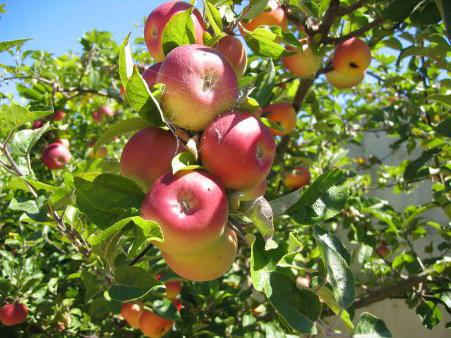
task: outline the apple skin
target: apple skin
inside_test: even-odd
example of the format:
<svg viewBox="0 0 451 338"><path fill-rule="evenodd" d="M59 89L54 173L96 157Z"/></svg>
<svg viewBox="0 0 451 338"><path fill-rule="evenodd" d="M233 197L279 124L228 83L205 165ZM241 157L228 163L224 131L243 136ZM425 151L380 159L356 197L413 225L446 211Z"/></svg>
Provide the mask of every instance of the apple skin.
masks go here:
<svg viewBox="0 0 451 338"><path fill-rule="evenodd" d="M282 61L286 68L293 74L299 77L304 78L312 77L316 74L319 69L321 65L322 60L320 56L314 53L313 49L307 44L303 44L302 50L296 49L292 50L297 52L289 56L283 57Z"/></svg>
<svg viewBox="0 0 451 338"><path fill-rule="evenodd" d="M169 267L176 273L187 280L201 282L213 280L218 278L225 274L231 267L237 255L238 241L236 233L231 228L226 228L225 232L217 242L200 252L190 255L177 256L162 251L162 255Z"/></svg>
<svg viewBox="0 0 451 338"><path fill-rule="evenodd" d="M390 254L390 250L386 243L381 243L376 249L377 254L381 257L386 257Z"/></svg>
<svg viewBox="0 0 451 338"><path fill-rule="evenodd" d="M110 117L114 116L115 114L114 110L111 107L107 106L101 106L98 111L103 115Z"/></svg>
<svg viewBox="0 0 451 338"><path fill-rule="evenodd" d="M69 149L70 145L69 140L67 139L63 139L59 138L55 140L54 143L59 143L63 145L67 148Z"/></svg>
<svg viewBox="0 0 451 338"><path fill-rule="evenodd" d="M230 110L236 102L239 93L237 79L233 69L219 52L213 48L195 44L177 47L170 52L161 66L157 79L157 83L162 83L166 86L161 99L163 111L168 120L178 126L193 131L199 131L204 129L212 119L221 113Z"/></svg>
<svg viewBox="0 0 451 338"><path fill-rule="evenodd" d="M126 320L129 325L134 328L137 329L139 328L139 320L144 310L144 309L140 304L134 303L123 303L122 306L120 313L122 317Z"/></svg>
<svg viewBox="0 0 451 338"><path fill-rule="evenodd" d="M139 327L143 334L147 337L154 338L158 338L163 336L170 331L174 323L174 321L162 317L148 310L144 310L139 320Z"/></svg>
<svg viewBox="0 0 451 338"><path fill-rule="evenodd" d="M182 287L182 283L178 281L165 281L164 284L166 288L166 298L173 300L179 295ZM158 274L156 277L157 280L162 280L160 279L164 276L162 274Z"/></svg>
<svg viewBox="0 0 451 338"><path fill-rule="evenodd" d="M45 122L41 120L38 120L34 121L32 125L32 129L38 129L44 126Z"/></svg>
<svg viewBox="0 0 451 338"><path fill-rule="evenodd" d="M50 143L44 150L41 157L43 164L52 170L62 169L71 159L71 154L68 148L64 145L60 143Z"/></svg>
<svg viewBox="0 0 451 338"><path fill-rule="evenodd" d="M263 108L263 116L275 122L278 122L284 130L283 132L272 128L269 129L273 135L278 135L282 136L291 133L294 129L296 125L296 112L294 108L291 104L287 103L278 103L270 105Z"/></svg>
<svg viewBox="0 0 451 338"><path fill-rule="evenodd" d="M336 71L332 71L325 74L328 82L333 86L338 89L343 89L350 88L354 86L359 84L363 80L364 76L364 73L348 74L346 74L340 73Z"/></svg>
<svg viewBox="0 0 451 338"><path fill-rule="evenodd" d="M284 32L288 29L288 23L286 14L284 10L276 0L270 0L267 6L272 9L268 12L264 11L248 22L241 22L244 28L250 31L254 30L259 26L265 25L270 26L277 26L281 27Z"/></svg>
<svg viewBox="0 0 451 338"><path fill-rule="evenodd" d="M227 35L220 39L216 45L215 44L215 49L217 49L229 63L235 72L237 79L244 75L247 65L247 54L245 49L241 41L237 38L233 36Z"/></svg>
<svg viewBox="0 0 451 338"><path fill-rule="evenodd" d="M284 183L287 188L291 190L294 190L300 188L309 184L311 179L311 177L309 169L305 167L300 166L300 167L295 168L292 173L287 174L284 179Z"/></svg>
<svg viewBox="0 0 451 338"><path fill-rule="evenodd" d="M355 76L363 73L368 67L371 61L371 52L367 44L361 40L355 37L353 37L341 43L336 47L332 61L333 66L335 71L342 75L351 76Z"/></svg>
<svg viewBox="0 0 451 338"><path fill-rule="evenodd" d="M150 186L160 177L171 168L171 161L177 152L177 141L171 132L155 127L149 127L139 131L132 136L123 149L120 161L120 170L122 175L136 181L141 187L147 191Z"/></svg>
<svg viewBox="0 0 451 338"><path fill-rule="evenodd" d="M0 321L3 325L7 326L11 326L23 323L26 319L28 315L29 310L26 305L19 303L14 303L12 304L6 304L0 307Z"/></svg>
<svg viewBox="0 0 451 338"><path fill-rule="evenodd" d="M270 171L275 155L275 142L268 128L261 123L257 118L247 113L239 112L234 112L222 115L215 119L204 132L201 139L200 152L203 166L213 175L219 179L219 180L226 189L244 191L254 188L264 180Z"/></svg>
<svg viewBox="0 0 451 338"><path fill-rule="evenodd" d="M189 255L201 251L217 241L224 232L228 216L228 200L224 190L213 177L205 173L197 171L184 171L174 174L169 172L155 182L143 201L141 208L142 217L149 220L153 220L159 223L164 237L164 243L155 243L162 251L177 255Z"/></svg>
<svg viewBox="0 0 451 338"><path fill-rule="evenodd" d="M265 178L260 184L253 188L246 191L239 192L238 199L241 201L251 201L256 199L264 195L266 191L267 187L267 182Z"/></svg>
<svg viewBox="0 0 451 338"><path fill-rule="evenodd" d="M188 3L181 1L169 1L159 6L150 13L145 24L144 31L144 36L147 47L152 57L158 62L163 61L165 57L162 45L163 32L166 25L173 16L180 12L185 11L193 7L193 6ZM205 31L205 28L201 14L196 8L194 8L191 16L193 21L194 26L195 44L203 44L203 35Z"/></svg>
<svg viewBox="0 0 451 338"><path fill-rule="evenodd" d="M55 112L55 113L51 115L51 119L54 121L62 121L64 118L66 114L64 111L59 111Z"/></svg>
<svg viewBox="0 0 451 338"><path fill-rule="evenodd" d="M161 62L160 62L152 65L145 69L145 70L142 74L142 76L146 82L150 90L152 87L152 86L156 84L156 81L160 67L161 67Z"/></svg>

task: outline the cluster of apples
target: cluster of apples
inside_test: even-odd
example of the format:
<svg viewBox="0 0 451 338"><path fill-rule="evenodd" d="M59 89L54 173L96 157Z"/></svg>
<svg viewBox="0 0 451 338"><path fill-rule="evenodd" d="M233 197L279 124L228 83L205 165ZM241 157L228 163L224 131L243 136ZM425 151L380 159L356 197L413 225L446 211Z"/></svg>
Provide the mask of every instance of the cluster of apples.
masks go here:
<svg viewBox="0 0 451 338"><path fill-rule="evenodd" d="M147 309L145 309L143 305L139 303L123 303L120 314L132 328L140 329L146 337L157 338L165 335L173 327L174 321L163 317ZM180 301L176 299L180 292L182 286L180 282L176 281L165 282L166 290L166 298L172 300L173 304L180 313L182 306ZM158 274L157 279L160 279L162 276Z"/></svg>
<svg viewBox="0 0 451 338"><path fill-rule="evenodd" d="M28 315L29 309L25 304L19 303L8 303L0 307L0 323L6 326L11 326L23 323L26 319Z"/></svg>

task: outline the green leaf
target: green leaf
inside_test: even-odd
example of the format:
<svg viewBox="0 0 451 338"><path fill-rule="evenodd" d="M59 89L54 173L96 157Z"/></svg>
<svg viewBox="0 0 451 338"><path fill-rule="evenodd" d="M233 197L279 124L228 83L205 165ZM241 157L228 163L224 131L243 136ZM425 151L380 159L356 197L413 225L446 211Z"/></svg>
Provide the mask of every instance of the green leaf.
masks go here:
<svg viewBox="0 0 451 338"><path fill-rule="evenodd" d="M285 49L281 43L281 40L279 36L269 29L261 27L246 33L245 38L246 42L252 51L256 54L265 57L269 57L273 59L278 59L283 55L287 54Z"/></svg>
<svg viewBox="0 0 451 338"><path fill-rule="evenodd" d="M395 22L403 21L411 15L416 5L422 0L392 0L388 5L382 12L382 18L388 20Z"/></svg>
<svg viewBox="0 0 451 338"><path fill-rule="evenodd" d="M301 195L302 189L298 189L283 196L274 200L270 201L270 204L273 211L273 216L276 217L284 215L288 209L301 199Z"/></svg>
<svg viewBox="0 0 451 338"><path fill-rule="evenodd" d="M121 44L119 52L119 73L122 84L125 89L129 79L133 73L133 61L131 51L129 44L129 41L131 33L129 33Z"/></svg>
<svg viewBox="0 0 451 338"><path fill-rule="evenodd" d="M451 5L449 1L445 0L435 0L435 3L439 11L446 28L446 32L448 39L451 39Z"/></svg>
<svg viewBox="0 0 451 338"><path fill-rule="evenodd" d="M26 87L20 83L17 83L16 85L16 89L19 95L30 100L40 101L42 100L44 96L39 92L38 91L31 88Z"/></svg>
<svg viewBox="0 0 451 338"><path fill-rule="evenodd" d="M172 173L175 174L180 171L193 170L195 170L203 167L199 166L194 156L191 152L187 151L178 154L171 160Z"/></svg>
<svg viewBox="0 0 451 338"><path fill-rule="evenodd" d="M152 291L163 287L162 284L155 279L150 272L140 267L124 265L117 268L114 275L115 279L113 284L108 291L110 297L115 300L125 302L140 299Z"/></svg>
<svg viewBox="0 0 451 338"><path fill-rule="evenodd" d="M79 209L94 223L99 227L104 229L121 220L127 217L136 216L144 198L144 194L140 187L133 181L121 176L110 174L101 174L91 182L79 176L75 176L74 180L76 192L76 203Z"/></svg>
<svg viewBox="0 0 451 338"><path fill-rule="evenodd" d="M25 39L20 39L16 40L4 41L0 42L0 53L8 50L15 47L20 47L26 42L30 40L31 40L31 38L27 38Z"/></svg>
<svg viewBox="0 0 451 338"><path fill-rule="evenodd" d="M164 28L162 36L162 45L165 56L173 49L180 46L184 45L195 44L194 27L193 21L191 17L193 8L180 12L172 16Z"/></svg>
<svg viewBox="0 0 451 338"><path fill-rule="evenodd" d="M282 125L279 123L270 119L263 117L260 118L260 119L263 124L267 126L267 127L278 131L284 133L282 132L286 132L285 131Z"/></svg>
<svg viewBox="0 0 451 338"><path fill-rule="evenodd" d="M354 326L352 322L350 314L345 310L341 308L335 299L333 293L328 287L324 286L320 288L316 291L316 292L321 301L325 303L335 314L335 315L339 315L341 313L340 317L344 325L351 330L353 330Z"/></svg>
<svg viewBox="0 0 451 338"><path fill-rule="evenodd" d="M29 154L34 146L44 134L48 131L50 125L48 121L44 126L38 129L32 130L21 130L15 133L9 144L10 145L12 154L17 157L25 156Z"/></svg>
<svg viewBox="0 0 451 338"><path fill-rule="evenodd" d="M22 211L27 213L28 214L36 214L40 212L40 210L43 206L45 200L45 196L40 196L37 200L33 199L29 199L22 197L17 199L13 197L8 207L9 209L17 211Z"/></svg>
<svg viewBox="0 0 451 338"><path fill-rule="evenodd" d="M424 152L421 156L414 160L409 162L404 172L404 180L409 181L414 179L418 177L420 169L427 163L431 160L434 155L440 152L440 148L434 148Z"/></svg>
<svg viewBox="0 0 451 338"><path fill-rule="evenodd" d="M249 4L243 12L242 19L246 19L248 20L252 19L263 12L264 12L268 4L269 0L249 0Z"/></svg>
<svg viewBox="0 0 451 338"><path fill-rule="evenodd" d="M256 87L251 96L256 99L261 107L266 106L269 102L271 98L271 94L275 84L276 73L273 61L270 59L268 59L268 64L267 69L259 74L258 75L255 81L255 85Z"/></svg>
<svg viewBox="0 0 451 338"><path fill-rule="evenodd" d="M129 224L132 223L138 227L142 230L145 237L150 241L157 241L161 242L163 240L163 236L160 227L158 223L154 221L146 220L139 216L131 216L133 217L128 217L117 222L111 226L101 232L91 236L88 241L91 245L95 246L100 244L114 234L120 231Z"/></svg>
<svg viewBox="0 0 451 338"><path fill-rule="evenodd" d="M39 119L54 113L53 108L49 107L37 106L31 107L28 109L18 105L14 104L12 105L4 105L0 106L0 136L6 135L10 132L25 124Z"/></svg>
<svg viewBox="0 0 451 338"><path fill-rule="evenodd" d="M154 126L163 126L163 114L156 97L160 97L164 89L164 85L159 85L155 91L151 93L145 80L143 79L136 66L133 69L133 73L125 87L127 94L127 100L132 107L145 121Z"/></svg>
<svg viewBox="0 0 451 338"><path fill-rule="evenodd" d="M208 0L204 0L204 5L206 16L216 36L219 36L224 35L223 30L222 19L220 14L217 8Z"/></svg>
<svg viewBox="0 0 451 338"><path fill-rule="evenodd" d="M257 100L251 97L247 97L240 102L239 110L242 111L249 112L247 113L252 113L258 109L260 108L259 104Z"/></svg>
<svg viewBox="0 0 451 338"><path fill-rule="evenodd" d="M327 269L330 282L332 286L335 298L342 308L347 308L354 302L355 296L355 291L354 278L351 270L349 266L350 262L350 256L338 238L333 234L328 232L315 225L314 229L315 237L323 262Z"/></svg>
<svg viewBox="0 0 451 338"><path fill-rule="evenodd" d="M448 118L443 121L439 123L435 129L436 133L447 137L451 137L451 118Z"/></svg>
<svg viewBox="0 0 451 338"><path fill-rule="evenodd" d="M94 146L95 152L101 146L112 140L114 137L123 135L123 134L140 130L148 126L149 126L147 122L141 118L132 118L118 121L108 126L108 127L99 137L96 142Z"/></svg>
<svg viewBox="0 0 451 338"><path fill-rule="evenodd" d="M318 319L321 309L321 305L317 296L312 291L305 289L299 289L291 278L282 273L272 272L269 279L269 283L266 284L265 293L270 303L292 328L301 333L317 334L317 331L314 322Z"/></svg>
<svg viewBox="0 0 451 338"><path fill-rule="evenodd" d="M431 101L436 101L448 107L451 107L451 95L432 95L427 98L427 99Z"/></svg>
<svg viewBox="0 0 451 338"><path fill-rule="evenodd" d="M274 235L273 214L271 206L267 200L263 197L260 197L252 201L243 204L244 213L253 223L257 228L265 241L271 240Z"/></svg>
<svg viewBox="0 0 451 338"><path fill-rule="evenodd" d="M360 315L359 321L354 331L353 338L391 338L392 336L390 332L386 326L383 321L372 315L365 312Z"/></svg>

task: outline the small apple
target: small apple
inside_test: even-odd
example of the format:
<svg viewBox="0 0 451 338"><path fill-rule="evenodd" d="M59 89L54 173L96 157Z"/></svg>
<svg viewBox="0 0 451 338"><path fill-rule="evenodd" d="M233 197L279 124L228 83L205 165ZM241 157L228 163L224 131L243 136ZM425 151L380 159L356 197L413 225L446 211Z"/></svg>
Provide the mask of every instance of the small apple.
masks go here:
<svg viewBox="0 0 451 338"><path fill-rule="evenodd" d="M103 118L103 116L99 111L95 111L92 113L92 117L94 121L98 123L102 122Z"/></svg>
<svg viewBox="0 0 451 338"><path fill-rule="evenodd" d="M64 118L66 114L64 111L58 111L56 112L49 117L54 121L62 121Z"/></svg>
<svg viewBox="0 0 451 338"><path fill-rule="evenodd" d="M148 310L144 310L142 314L139 319L139 328L146 337L154 338L158 338L163 336L170 331L174 323L174 321L162 317Z"/></svg>
<svg viewBox="0 0 451 338"><path fill-rule="evenodd" d="M34 121L32 125L32 129L38 129L44 126L45 122L41 120L38 120Z"/></svg>
<svg viewBox="0 0 451 338"><path fill-rule="evenodd" d="M382 242L381 244L377 246L376 251L377 254L381 257L386 257L390 254L390 250L388 246L385 242Z"/></svg>
<svg viewBox="0 0 451 338"><path fill-rule="evenodd" d="M156 63L148 67L142 74L142 76L146 82L150 90L154 84L155 85L159 70L161 66L161 61L160 63Z"/></svg>
<svg viewBox="0 0 451 338"><path fill-rule="evenodd" d="M145 24L144 31L144 38L150 54L158 63L164 60L165 56L162 45L163 32L166 25L173 16L181 12L192 8L193 9L191 17L194 25L194 31L195 43L199 44L203 44L203 36L205 29L203 22L203 19L199 11L190 4L182 1L170 1L160 5L150 13Z"/></svg>
<svg viewBox="0 0 451 338"><path fill-rule="evenodd" d="M286 135L292 132L296 125L296 112L294 108L291 104L287 103L277 103L266 106L262 109L263 113L263 116L275 122L279 123L283 130L283 132L274 128L270 128L271 133L274 135Z"/></svg>
<svg viewBox="0 0 451 338"><path fill-rule="evenodd" d="M164 282L166 289L166 298L173 300L174 299L179 295L182 287L182 283L178 281L168 281ZM156 276L157 281L158 280L162 280L160 279L164 277L162 276L164 275L160 274Z"/></svg>
<svg viewBox="0 0 451 338"><path fill-rule="evenodd" d="M353 37L341 43L336 47L332 61L334 70L344 76L355 76L363 73L368 67L371 61L371 52L367 44L361 40L355 37Z"/></svg>
<svg viewBox="0 0 451 338"><path fill-rule="evenodd" d="M286 14L284 10L280 5L278 1L273 0L269 0L267 6L267 10L266 10L255 17L248 22L241 22L244 28L249 31L253 31L259 26L264 26L262 25L271 26L277 26L281 27L284 32L288 29L288 23Z"/></svg>
<svg viewBox="0 0 451 338"><path fill-rule="evenodd" d="M157 179L170 170L172 158L177 154L177 141L171 132L155 127L148 127L134 134L126 144L122 152L120 162L120 170L122 175L134 180L142 187L147 190Z"/></svg>
<svg viewBox="0 0 451 338"><path fill-rule="evenodd" d="M7 326L11 326L23 323L26 319L28 315L29 310L27 306L23 304L19 303L9 303L11 304L6 304L0 307L0 321L3 325Z"/></svg>
<svg viewBox="0 0 451 338"><path fill-rule="evenodd" d="M207 174L199 171L181 171L174 175L170 172L164 175L153 184L142 203L141 212L143 218L158 222L162 230L164 239L164 243L155 243L162 251L177 255L189 255L203 250L219 240L224 231L228 216L228 203L226 194L223 188L218 184L214 178Z"/></svg>
<svg viewBox="0 0 451 338"><path fill-rule="evenodd" d="M268 128L261 123L257 118L247 113L239 112L234 112L221 115L213 121L204 132L201 139L200 152L203 166L213 175L219 179L226 189L245 191L254 188L264 180L270 171L275 155L275 142Z"/></svg>
<svg viewBox="0 0 451 338"><path fill-rule="evenodd" d="M139 328L139 320L144 310L144 309L140 304L134 303L123 303L122 306L120 313L122 317L126 320L129 325L134 328Z"/></svg>
<svg viewBox="0 0 451 338"><path fill-rule="evenodd" d="M114 116L115 114L114 110L109 106L101 106L98 111L103 115L110 117Z"/></svg>
<svg viewBox="0 0 451 338"><path fill-rule="evenodd" d="M350 88L358 84L362 81L364 77L364 73L348 74L338 73L340 72L335 71L331 71L325 74L328 82L336 88L341 89Z"/></svg>
<svg viewBox="0 0 451 338"><path fill-rule="evenodd" d="M301 167L294 168L294 170L290 173L289 173L285 176L284 183L287 188L291 190L294 190L300 188L309 184L311 179L310 172L308 168L300 166Z"/></svg>
<svg viewBox="0 0 451 338"><path fill-rule="evenodd" d="M316 54L311 47L307 44L303 44L302 50L296 49L292 50L296 52L293 54L282 58L283 63L288 70L293 74L299 77L305 78L314 76L320 68L322 59L321 59L320 55Z"/></svg>
<svg viewBox="0 0 451 338"><path fill-rule="evenodd" d="M219 52L213 48L200 45L185 45L173 49L162 64L158 73L157 82L166 85L161 100L163 111L168 120L178 126L193 131L199 131L204 129L212 119L222 112L230 110L235 104L239 94L236 75L232 68Z"/></svg>
<svg viewBox="0 0 451 338"><path fill-rule="evenodd" d="M306 289L310 288L310 285L311 279L309 275L304 275L306 276L298 276L296 279L296 285L299 287L306 288Z"/></svg>
<svg viewBox="0 0 451 338"><path fill-rule="evenodd" d="M181 311L183 306L182 307L182 303L179 300L175 299L172 302L173 306L174 305L178 312L180 312Z"/></svg>
<svg viewBox="0 0 451 338"><path fill-rule="evenodd" d="M236 233L231 229L227 227L220 239L202 251L189 255L174 255L162 251L162 255L169 267L176 273L187 280L200 282L213 280L218 278L225 274L231 267L236 257L237 253L238 241Z"/></svg>
<svg viewBox="0 0 451 338"><path fill-rule="evenodd" d="M224 57L232 67L236 74L237 78L239 78L244 75L247 65L247 54L245 49L241 41L237 38L233 36L227 35L219 40L215 46L215 47Z"/></svg>
<svg viewBox="0 0 451 338"><path fill-rule="evenodd" d="M71 159L71 154L68 148L64 145L60 143L50 143L45 149L42 154L41 160L45 166L52 170L60 169L64 167Z"/></svg>

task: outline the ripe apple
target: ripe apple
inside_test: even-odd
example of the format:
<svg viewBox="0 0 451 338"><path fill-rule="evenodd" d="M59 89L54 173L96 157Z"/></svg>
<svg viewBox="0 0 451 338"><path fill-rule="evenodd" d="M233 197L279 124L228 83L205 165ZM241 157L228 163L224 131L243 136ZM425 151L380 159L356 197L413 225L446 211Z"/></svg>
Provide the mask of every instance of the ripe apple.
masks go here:
<svg viewBox="0 0 451 338"><path fill-rule="evenodd" d="M218 178L225 188L240 191L245 191L254 188L264 180L270 171L275 155L275 142L268 128L261 123L257 118L247 113L239 112L234 112L222 115L215 119L207 128L204 132L201 139L200 151L202 163L207 170L213 175Z"/></svg>
<svg viewBox="0 0 451 338"><path fill-rule="evenodd" d="M381 257L385 257L389 255L390 254L390 250L386 243L384 242L381 243L381 244L377 246L376 250L377 254Z"/></svg>
<svg viewBox="0 0 451 338"><path fill-rule="evenodd" d="M251 201L256 199L264 195L266 191L267 186L267 182L265 178L260 184L253 188L245 191L240 192L238 198L241 201Z"/></svg>
<svg viewBox="0 0 451 338"><path fill-rule="evenodd" d="M23 323L25 321L28 314L29 310L26 305L19 303L14 303L10 304L6 304L0 307L0 322L6 326L10 326Z"/></svg>
<svg viewBox="0 0 451 338"><path fill-rule="evenodd" d="M286 68L293 74L299 77L312 77L316 74L319 69L321 65L321 59L320 55L316 54L311 47L307 44L303 44L302 50L296 49L292 50L296 52L289 56L283 57L282 61Z"/></svg>
<svg viewBox="0 0 451 338"><path fill-rule="evenodd" d="M294 190L302 187L309 184L311 179L310 173L308 168L300 166L301 167L294 168L293 172L289 173L285 176L284 183L287 188L291 190Z"/></svg>
<svg viewBox="0 0 451 338"><path fill-rule="evenodd" d="M175 15L183 11L193 8L192 14L191 16L194 26L195 43L199 44L203 44L203 36L205 29L203 22L203 19L199 11L190 4L182 1L170 1L162 4L152 11L147 19L144 29L144 38L150 54L157 62L163 61L165 57L162 44L163 31L170 19Z"/></svg>
<svg viewBox="0 0 451 338"><path fill-rule="evenodd" d="M232 68L219 52L213 48L200 45L185 45L173 49L162 64L156 81L165 85L165 90L161 99L162 106L165 116L176 125L192 131L199 131L204 129L212 119L219 114L232 108L238 97L238 86L236 76Z"/></svg>
<svg viewBox="0 0 451 338"><path fill-rule="evenodd" d="M114 116L115 114L114 110L111 107L107 106L101 106L98 111L103 115L110 117Z"/></svg>
<svg viewBox="0 0 451 338"><path fill-rule="evenodd" d="M237 77L238 78L244 75L247 65L247 54L245 49L241 41L237 38L233 36L227 35L219 40L215 47L224 57L232 67Z"/></svg>
<svg viewBox="0 0 451 338"><path fill-rule="evenodd" d="M157 338L164 336L168 332L170 331L174 323L174 321L162 317L148 310L144 310L139 320L139 327L142 332L146 337Z"/></svg>
<svg viewBox="0 0 451 338"><path fill-rule="evenodd" d="M176 255L165 252L162 252L162 255L169 267L176 273L187 280L200 282L213 280L218 278L225 274L231 267L236 257L237 253L238 241L236 233L231 229L227 227L223 235L212 245L199 252L189 255Z"/></svg>
<svg viewBox="0 0 451 338"><path fill-rule="evenodd" d="M175 174L167 173L155 182L142 203L141 212L143 218L158 222L163 232L164 243L155 243L162 251L177 255L189 255L203 250L219 240L224 231L228 215L228 203L225 191L210 175L197 171L183 171Z"/></svg>
<svg viewBox="0 0 451 338"><path fill-rule="evenodd" d="M278 26L282 28L285 32L288 28L288 23L286 14L284 10L277 1L273 0L269 0L267 7L270 10L266 10L255 17L248 22L242 22L243 27L248 30L252 31L258 27L263 25L272 26Z"/></svg>
<svg viewBox="0 0 451 338"><path fill-rule="evenodd" d="M147 84L150 90L154 84L155 85L159 70L161 66L161 62L160 62L152 65L147 68L146 69L142 74L142 76L147 83Z"/></svg>
<svg viewBox="0 0 451 338"><path fill-rule="evenodd" d="M155 127L148 127L138 132L132 136L123 149L120 161L120 170L122 175L136 181L142 188L147 189L161 176L171 168L171 161L177 152L177 141L171 132Z"/></svg>
<svg viewBox="0 0 451 338"><path fill-rule="evenodd" d="M267 106L263 108L263 116L271 120L280 124L284 131L280 131L273 128L270 128L271 133L274 135L286 135L292 132L296 125L296 112L294 108L291 104L287 103L275 103Z"/></svg>
<svg viewBox="0 0 451 338"><path fill-rule="evenodd" d="M129 325L134 328L139 328L139 320L144 310L144 309L140 304L134 303L123 303L122 306L120 313L122 317L126 320Z"/></svg>
<svg viewBox="0 0 451 338"><path fill-rule="evenodd" d="M167 298L172 300L176 298L180 293L182 287L182 283L178 281L166 281L168 282L164 282L164 284L166 288L166 296ZM161 274L160 274L156 276L157 281L158 280L162 280L160 279L164 276Z"/></svg>
<svg viewBox="0 0 451 338"><path fill-rule="evenodd" d="M63 145L67 148L71 147L70 146L69 140L67 139L63 139L59 138L55 140L54 143L59 143Z"/></svg>
<svg viewBox="0 0 451 338"><path fill-rule="evenodd" d="M331 71L325 74L328 82L336 88L341 89L349 88L354 86L358 84L362 81L364 77L364 73L346 74L340 73L336 71Z"/></svg>
<svg viewBox="0 0 451 338"><path fill-rule="evenodd" d="M37 121L34 121L32 125L32 129L38 129L44 126L45 122L44 124L44 121L40 120L35 120Z"/></svg>
<svg viewBox="0 0 451 338"><path fill-rule="evenodd" d="M59 111L55 112L55 113L51 115L51 119L54 121L59 121L63 120L66 114L64 111Z"/></svg>
<svg viewBox="0 0 451 338"><path fill-rule="evenodd" d="M60 169L64 167L71 159L71 154L68 148L64 145L60 143L50 143L45 149L42 154L41 160L45 166L52 170Z"/></svg>
<svg viewBox="0 0 451 338"><path fill-rule="evenodd" d="M367 44L361 40L355 37L353 37L341 43L336 47L332 61L334 70L344 76L354 76L362 74L368 67L371 61L371 52Z"/></svg>

